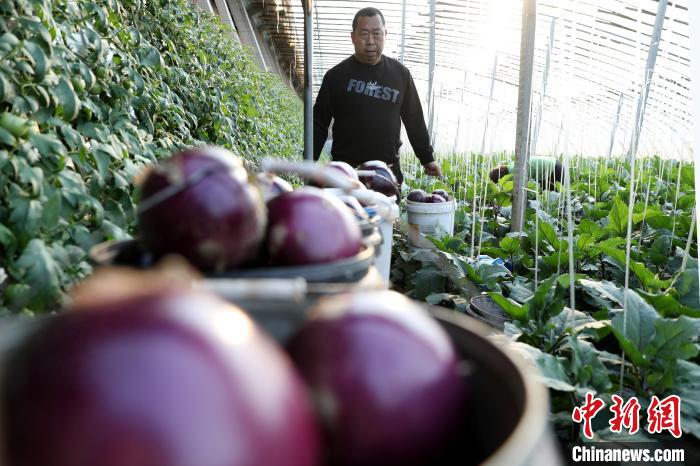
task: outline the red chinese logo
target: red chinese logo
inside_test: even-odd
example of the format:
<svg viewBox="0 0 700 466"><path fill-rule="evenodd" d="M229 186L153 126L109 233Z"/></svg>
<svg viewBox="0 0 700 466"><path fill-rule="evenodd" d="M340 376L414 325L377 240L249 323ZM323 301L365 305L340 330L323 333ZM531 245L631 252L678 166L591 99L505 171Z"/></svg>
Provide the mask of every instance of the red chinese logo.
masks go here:
<svg viewBox="0 0 700 466"><path fill-rule="evenodd" d="M610 408L614 415L612 419L609 422L611 432L620 433L623 427L629 430L629 434L636 434L639 430L639 418L640 404L635 397L630 398L627 402L623 404L623 399L617 395L612 395L613 404Z"/></svg>
<svg viewBox="0 0 700 466"><path fill-rule="evenodd" d="M670 395L661 400L656 396L652 396L647 412L648 424L646 429L650 434L661 433L666 430L676 438L680 438L681 434L680 417L680 410L681 398L676 395ZM608 422L610 426L610 432L621 433L623 428L627 429L632 436L640 430L639 417L641 406L636 397L632 397L626 403L619 395L612 395L613 404L609 407L614 416ZM575 423L583 423L583 435L589 439L593 439L592 420L605 405L604 401L596 397L590 392L586 394L585 403L579 407L575 407L572 413L572 418Z"/></svg>
<svg viewBox="0 0 700 466"><path fill-rule="evenodd" d="M605 404L602 400L595 398L591 392L586 393L586 401L582 407L575 407L572 413L572 417L573 421L579 423L584 422L583 431L584 435L589 439L593 438L591 422L597 413L603 408Z"/></svg>
<svg viewBox="0 0 700 466"><path fill-rule="evenodd" d="M664 430L668 430L675 438L680 438L681 434L680 421L680 398L676 395L670 395L660 401L657 396L652 396L651 402L649 408L647 409L648 423L647 431L650 433L660 433Z"/></svg>

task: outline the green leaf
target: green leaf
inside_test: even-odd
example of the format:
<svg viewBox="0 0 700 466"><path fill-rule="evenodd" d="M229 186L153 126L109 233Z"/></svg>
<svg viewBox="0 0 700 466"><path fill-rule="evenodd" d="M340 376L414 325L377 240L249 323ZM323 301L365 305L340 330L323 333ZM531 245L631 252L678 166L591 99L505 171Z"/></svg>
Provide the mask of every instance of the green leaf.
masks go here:
<svg viewBox="0 0 700 466"><path fill-rule="evenodd" d="M609 390L612 385L606 368L598 357L598 350L589 342L573 337L569 337L567 341L568 347L572 349L571 370L579 387L589 387L601 392L605 392Z"/></svg>
<svg viewBox="0 0 700 466"><path fill-rule="evenodd" d="M559 286L566 289L570 289L571 278L570 273L560 275L557 279ZM587 275L576 273L578 274L574 274L573 281L574 279L574 285L583 279L586 279Z"/></svg>
<svg viewBox="0 0 700 466"><path fill-rule="evenodd" d="M9 220L13 224L15 231L23 231L30 235L34 235L37 231L40 223L42 212L42 205L40 201L22 196L11 195L11 199L12 211Z"/></svg>
<svg viewBox="0 0 700 466"><path fill-rule="evenodd" d="M62 192L64 197L69 203L75 207L88 196L84 180L75 172L69 169L64 169L58 173L58 178L61 185L63 187Z"/></svg>
<svg viewBox="0 0 700 466"><path fill-rule="evenodd" d="M35 34L34 40L38 40L44 43L44 46L48 48L47 52L51 53L50 46L52 40L51 36L47 28L40 20L23 16L19 18L20 24L27 30Z"/></svg>
<svg viewBox="0 0 700 466"><path fill-rule="evenodd" d="M42 216L42 224L47 231L50 231L57 227L61 216L62 196L61 192L57 188L48 199L46 203L43 205Z"/></svg>
<svg viewBox="0 0 700 466"><path fill-rule="evenodd" d="M138 56L140 64L147 67L158 68L164 66L164 62L162 57L159 51L154 47L149 45L138 50Z"/></svg>
<svg viewBox="0 0 700 466"><path fill-rule="evenodd" d="M13 251L16 243L16 239L14 233L6 226L0 223L0 245L6 250Z"/></svg>
<svg viewBox="0 0 700 466"><path fill-rule="evenodd" d="M602 247L616 248L625 244L626 244L626 242L625 238L617 237L613 237L602 241L595 246L599 248Z"/></svg>
<svg viewBox="0 0 700 466"><path fill-rule="evenodd" d="M578 229L579 233L588 235L590 237L596 240L600 240L605 237L607 233L601 226L594 222L584 217L579 224Z"/></svg>
<svg viewBox="0 0 700 466"><path fill-rule="evenodd" d="M553 316L559 314L564 308L564 304L563 300L564 290L557 286L557 276L553 275L540 283L532 297L524 303L524 307L527 311L528 317L537 322L543 323Z"/></svg>
<svg viewBox="0 0 700 466"><path fill-rule="evenodd" d="M510 271L502 264L497 264L481 262L476 264L475 271L479 278L479 283L483 284L488 290L498 289L498 278L505 278L511 276Z"/></svg>
<svg viewBox="0 0 700 466"><path fill-rule="evenodd" d="M86 64L82 62L78 64L78 68L80 75L80 77L84 80L85 84L85 89L89 90L95 85L97 81L96 77L92 71Z"/></svg>
<svg viewBox="0 0 700 466"><path fill-rule="evenodd" d="M523 306L512 300L504 297L503 295L497 292L487 292L488 296L495 302L510 316L514 319L523 322L527 322L528 318L527 311Z"/></svg>
<svg viewBox="0 0 700 466"><path fill-rule="evenodd" d="M101 228L108 240L125 240L131 238L123 229L111 222L107 220L103 220Z"/></svg>
<svg viewBox="0 0 700 466"><path fill-rule="evenodd" d="M606 225L606 229L621 237L625 237L627 232L627 226L629 213L629 209L627 204L623 202L620 198L616 196L613 201L613 205L608 215L608 224Z"/></svg>
<svg viewBox="0 0 700 466"><path fill-rule="evenodd" d="M133 85L134 91L136 95L140 95L144 92L145 86L145 81L141 75L137 72L133 70L129 70L128 77L133 81Z"/></svg>
<svg viewBox="0 0 700 466"><path fill-rule="evenodd" d="M0 127L0 143L4 143L6 146L13 147L16 145L17 141L16 137L9 131L2 127Z"/></svg>
<svg viewBox="0 0 700 466"><path fill-rule="evenodd" d="M697 269L688 269L678 275L675 279L672 286L677 290L679 298L679 302L685 306L700 310L700 288Z"/></svg>
<svg viewBox="0 0 700 466"><path fill-rule="evenodd" d="M509 237L505 237L500 240L499 245L502 250L506 253L510 255L515 255L521 252L521 248L520 241L518 238Z"/></svg>
<svg viewBox="0 0 700 466"><path fill-rule="evenodd" d="M503 283L508 291L509 298L519 303L524 303L527 299L531 298L534 292L532 289L532 282L528 282L524 277L515 277L512 283Z"/></svg>
<svg viewBox="0 0 700 466"><path fill-rule="evenodd" d="M567 269L568 267L569 256L567 251L562 251L560 252L554 252L548 255L543 256L540 258L541 262L547 266L551 270L556 271L558 267L561 268Z"/></svg>
<svg viewBox="0 0 700 466"><path fill-rule="evenodd" d="M44 79L49 66L49 61L42 47L37 43L30 41L26 41L24 46L34 65L34 73L36 82Z"/></svg>
<svg viewBox="0 0 700 466"><path fill-rule="evenodd" d="M673 380L675 379L677 371L677 361L674 359L666 361L662 365L657 362L650 371L646 374L646 382L651 392L661 393L668 389L673 387Z"/></svg>
<svg viewBox="0 0 700 466"><path fill-rule="evenodd" d="M31 194L37 196L41 193L41 189L43 184L44 178L42 168L30 165L28 161L22 157L18 157L13 159L13 163L16 168L19 179L25 187L29 184L32 189Z"/></svg>
<svg viewBox="0 0 700 466"><path fill-rule="evenodd" d="M16 96L15 86L8 76L0 69L0 102L6 102L11 103Z"/></svg>
<svg viewBox="0 0 700 466"><path fill-rule="evenodd" d="M449 251L455 251L459 252L466 246L463 240L455 236L449 237L451 236L445 236L444 241L445 245Z"/></svg>
<svg viewBox="0 0 700 466"><path fill-rule="evenodd" d="M105 180L109 175L111 159L110 154L106 152L103 148L108 146L102 144L100 148L96 147L91 148L90 153L94 161L101 179Z"/></svg>
<svg viewBox="0 0 700 466"><path fill-rule="evenodd" d="M659 280L644 264L631 259L628 263L630 269L640 281L645 290L649 290L654 291L662 288L668 285L668 282ZM626 262L626 255L624 251L605 245L600 245L599 248L602 252L615 260L620 268L623 269Z"/></svg>
<svg viewBox="0 0 700 466"><path fill-rule="evenodd" d="M0 36L0 44L9 46L10 48L11 49L17 46L20 42L18 38L13 34L10 32L6 32L1 35Z"/></svg>
<svg viewBox="0 0 700 466"><path fill-rule="evenodd" d="M575 246L578 251L585 251L596 250L592 247L596 245L596 239L587 234L581 234L576 240L576 246Z"/></svg>
<svg viewBox="0 0 700 466"><path fill-rule="evenodd" d="M560 242L556 231L552 225L546 222L539 222L539 241L542 242L543 241L550 245L553 249L553 251L557 251L560 247Z"/></svg>
<svg viewBox="0 0 700 466"><path fill-rule="evenodd" d="M92 122L87 122L78 125L78 129L83 135L88 137L94 139L99 142L104 142L108 141L111 135L109 128L105 125L99 124ZM91 141L91 145L95 142Z"/></svg>
<svg viewBox="0 0 700 466"><path fill-rule="evenodd" d="M84 23L79 30L67 36L66 42L70 49L73 51L83 59L89 63L96 64L103 50L103 43L98 33L93 29Z"/></svg>
<svg viewBox="0 0 700 466"><path fill-rule="evenodd" d="M668 256L671 251L671 237L667 235L663 235L658 237L657 237L651 247L648 251L648 256L653 264L658 265L662 265L668 260Z"/></svg>
<svg viewBox="0 0 700 466"><path fill-rule="evenodd" d="M684 315L689 317L700 318L700 309L694 309L682 304L673 296L671 292L667 292L662 294L651 294L638 290L638 293L663 316L669 318Z"/></svg>
<svg viewBox="0 0 700 466"><path fill-rule="evenodd" d="M640 212L633 214L633 220L635 224L641 222L642 220L648 223L649 221L657 218L664 215L660 209L660 207L655 205L647 205L646 211L641 207L639 208ZM637 203L635 205L635 209L643 204Z"/></svg>
<svg viewBox="0 0 700 466"><path fill-rule="evenodd" d="M649 366L651 362L648 355L648 351L652 346L656 331L655 323L659 317L655 310L635 292L627 289L627 308L622 312L617 313L611 320L612 330L618 341L632 362L639 366Z"/></svg>
<svg viewBox="0 0 700 466"><path fill-rule="evenodd" d="M74 90L70 81L62 77L54 90L53 91L54 95L57 99L59 104L60 113L63 118L68 121L72 121L78 116L81 106L80 101Z"/></svg>
<svg viewBox="0 0 700 466"><path fill-rule="evenodd" d="M655 324L656 330L653 341L654 352L653 355L657 358L669 361L679 359L683 360L692 358L698 354L698 349L694 341L697 341L700 330L700 320L683 316L677 319L656 319Z"/></svg>
<svg viewBox="0 0 700 466"><path fill-rule="evenodd" d="M35 238L31 240L19 259L14 265L24 272L23 275L26 282L32 284L32 288L30 301L30 305L45 309L49 309L56 305L61 293L60 286L60 280L61 272L51 255L49 250L44 242L40 239Z"/></svg>
<svg viewBox="0 0 700 466"><path fill-rule="evenodd" d="M498 179L498 185L502 188L504 187L506 183L511 182L512 182L513 176L513 174L506 174L506 175Z"/></svg>
<svg viewBox="0 0 700 466"><path fill-rule="evenodd" d="M700 439L700 365L687 361L678 361L677 374L672 393L678 395L681 399L681 426L684 432L689 433Z"/></svg>
<svg viewBox="0 0 700 466"><path fill-rule="evenodd" d="M443 273L433 267L424 267L416 272L414 284L414 294L416 299L423 300L429 295L439 290L444 289L446 279Z"/></svg>
<svg viewBox="0 0 700 466"><path fill-rule="evenodd" d="M30 133L29 140L36 148L43 157L48 157L54 154L57 155L62 156L66 155L66 148L58 138L53 134Z"/></svg>
<svg viewBox="0 0 700 466"><path fill-rule="evenodd" d="M16 137L21 138L25 137L29 131L29 122L26 117L7 112L3 112L0 116L0 126Z"/></svg>
<svg viewBox="0 0 700 466"><path fill-rule="evenodd" d="M32 295L32 287L25 283L15 283L7 286L3 293L5 301L7 302L9 307L15 310L18 310L26 306Z"/></svg>
<svg viewBox="0 0 700 466"><path fill-rule="evenodd" d="M77 224L71 226L70 232L70 236L73 241L86 251L96 244L101 240L96 238L96 234L90 232L84 225Z"/></svg>
<svg viewBox="0 0 700 466"><path fill-rule="evenodd" d="M657 230L661 229L665 229L670 232L672 230L674 222L674 217L667 215L661 215L649 218L646 221L647 224Z"/></svg>
<svg viewBox="0 0 700 466"><path fill-rule="evenodd" d="M576 390L567 374L564 364L564 359L556 357L524 343L516 342L508 346L513 349L529 361L536 365L539 370L539 375L538 379L547 387L557 391L572 392Z"/></svg>
<svg viewBox="0 0 700 466"><path fill-rule="evenodd" d="M64 140L68 146L72 150L76 150L81 146L83 142L83 138L81 134L70 126L68 125L62 125L60 128L61 135L63 136Z"/></svg>
<svg viewBox="0 0 700 466"><path fill-rule="evenodd" d="M551 332L557 337L565 333L577 333L584 330L603 327L607 324L605 322L597 321L587 314L583 312L566 307L563 311L558 314L551 317L544 326L547 328L551 328Z"/></svg>
<svg viewBox="0 0 700 466"><path fill-rule="evenodd" d="M696 199L694 193L693 193L683 195L678 198L676 207L683 210L688 211L692 210L695 204Z"/></svg>

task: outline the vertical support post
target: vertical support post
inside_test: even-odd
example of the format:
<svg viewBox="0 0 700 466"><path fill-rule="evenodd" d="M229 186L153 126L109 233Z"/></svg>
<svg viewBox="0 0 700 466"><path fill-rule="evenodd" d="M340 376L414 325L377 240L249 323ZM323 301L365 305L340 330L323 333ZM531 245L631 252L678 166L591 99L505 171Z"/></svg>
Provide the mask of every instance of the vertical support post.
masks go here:
<svg viewBox="0 0 700 466"><path fill-rule="evenodd" d="M691 82L695 83L691 88L693 100L693 113L696 117L694 118L694 144L691 146L696 163L694 163L695 179L695 187L700 186L700 163L697 163L697 159L700 152L700 118L697 117L700 113L700 86L697 85L700 81L700 6L696 2L688 5L689 13L690 53L691 58L690 63ZM696 197L695 201L696 205L695 211L700 213L700 197L696 192ZM696 228L695 232L698 244L700 244L700 228ZM698 269L698 279L700 283L700 266Z"/></svg>
<svg viewBox="0 0 700 466"><path fill-rule="evenodd" d="M537 144L539 137L539 133L542 117L542 109L547 87L548 79L548 75L551 59L551 55L554 44L554 38L556 18L552 18L550 25L550 30L548 43L546 53L543 75L542 89L538 103L537 119L532 134L531 153L537 155Z"/></svg>
<svg viewBox="0 0 700 466"><path fill-rule="evenodd" d="M569 273L570 307L572 310L576 310L575 297L575 265L573 247L574 247L573 230L574 223L572 210L571 187L571 175L574 171L570 167L571 158L566 153L564 158L565 180L566 205L567 217L567 229ZM561 259L561 254L559 256Z"/></svg>
<svg viewBox="0 0 700 466"><path fill-rule="evenodd" d="M453 149L453 153L458 153L458 144L460 132L461 130L462 112L464 105L464 91L466 87L467 79L467 74L466 69L463 73L464 78L463 79L463 84L461 90L460 106L460 110L457 117L457 127L456 131L454 144ZM483 147L482 150L483 153Z"/></svg>
<svg viewBox="0 0 700 466"><path fill-rule="evenodd" d="M304 8L304 105L304 160L313 160L313 99L312 58L313 49L312 45L313 41L312 28L312 0L302 0Z"/></svg>
<svg viewBox="0 0 700 466"><path fill-rule="evenodd" d="M497 68L498 58L498 53L496 53L494 58L494 62L492 70L491 79L491 83L488 104L487 102L487 107L486 118L484 126L484 133L483 133L481 149L480 153L484 155L485 148L485 144L488 127L490 112L491 105L492 103L495 84L495 76Z"/></svg>
<svg viewBox="0 0 700 466"><path fill-rule="evenodd" d="M245 3L243 0L226 0L232 20L242 45L248 47L256 61L264 71L271 71L270 65L266 62L262 47L257 38L255 29L246 10Z"/></svg>
<svg viewBox="0 0 700 466"><path fill-rule="evenodd" d="M436 0L430 0L430 9L429 56L428 97L429 117L428 134L433 135L434 106L433 86L434 84L435 54L436 13Z"/></svg>
<svg viewBox="0 0 700 466"><path fill-rule="evenodd" d="M223 0L214 0L220 17L222 22L223 23L228 25L235 29L235 25L228 7L227 3ZM201 5L202 1L197 2Z"/></svg>
<svg viewBox="0 0 700 466"><path fill-rule="evenodd" d="M407 0L402 0L402 11L401 30L401 34L400 57L400 61L403 65L405 58L405 45L406 23L406 6Z"/></svg>
<svg viewBox="0 0 700 466"><path fill-rule="evenodd" d="M519 88L516 139L516 157L514 173L514 182L511 223L511 232L522 232L524 216L526 194L524 190L526 186L528 173L527 167L528 163L528 146L530 121L532 80L536 22L536 0L524 0L523 4L520 61Z"/></svg>
<svg viewBox="0 0 700 466"><path fill-rule="evenodd" d="M195 0L194 3L203 11L209 13L214 13L214 10L211 5L209 0Z"/></svg>
<svg viewBox="0 0 700 466"><path fill-rule="evenodd" d="M434 142L438 133L439 135L439 115L432 114L431 119L432 127L432 131L430 134L430 140ZM436 93L437 97L436 99L434 95L434 102L441 98L442 100L443 92L443 84L439 82L439 86Z"/></svg>
<svg viewBox="0 0 700 466"><path fill-rule="evenodd" d="M649 48L640 95L638 102L635 119L633 123L633 134L627 158L628 162L636 155L643 121L646 104L653 74L659 46L668 0L659 0L654 27Z"/></svg>
<svg viewBox="0 0 700 466"><path fill-rule="evenodd" d="M613 150L616 133L619 123L619 119L623 102L624 94L620 91L618 105L614 123L612 128L610 142L606 160L610 159Z"/></svg>

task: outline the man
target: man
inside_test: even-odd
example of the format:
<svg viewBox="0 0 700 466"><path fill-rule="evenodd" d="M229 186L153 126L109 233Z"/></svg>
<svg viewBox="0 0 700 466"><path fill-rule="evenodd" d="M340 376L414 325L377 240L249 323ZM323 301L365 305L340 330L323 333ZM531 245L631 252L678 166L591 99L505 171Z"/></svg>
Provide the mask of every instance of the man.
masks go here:
<svg viewBox="0 0 700 466"><path fill-rule="evenodd" d="M549 189L553 188L555 182L562 182L563 178L563 171L561 162L552 157L546 156L534 156L528 158L528 177L532 180L539 180L541 186L545 189ZM490 179L495 183L501 178L509 174L513 173L514 167L514 163L507 165L500 165L492 170L489 175Z"/></svg>
<svg viewBox="0 0 700 466"><path fill-rule="evenodd" d="M365 161L382 160L388 164L400 183L404 180L399 165L400 129L402 120L414 151L428 175L441 176L440 168L434 157L418 94L410 72L398 61L382 55L386 35L385 22L382 14L377 8L363 8L357 12L353 20L351 37L356 53L328 71L325 75L314 106L314 161L318 159L327 137L329 124L333 118L333 142L331 153L334 160L344 161L356 167Z"/></svg>

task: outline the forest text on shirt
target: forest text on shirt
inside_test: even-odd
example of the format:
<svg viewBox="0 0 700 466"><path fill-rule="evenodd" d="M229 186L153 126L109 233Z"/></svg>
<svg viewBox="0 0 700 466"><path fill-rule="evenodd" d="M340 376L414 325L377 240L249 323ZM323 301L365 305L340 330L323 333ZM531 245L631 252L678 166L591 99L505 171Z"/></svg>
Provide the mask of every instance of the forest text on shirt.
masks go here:
<svg viewBox="0 0 700 466"><path fill-rule="evenodd" d="M366 83L365 81L354 79L349 79L346 91L349 92L353 90L357 93L370 96L387 101L390 100L395 104L400 93L398 90L383 86L379 86L374 82Z"/></svg>

